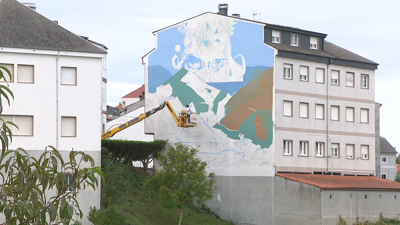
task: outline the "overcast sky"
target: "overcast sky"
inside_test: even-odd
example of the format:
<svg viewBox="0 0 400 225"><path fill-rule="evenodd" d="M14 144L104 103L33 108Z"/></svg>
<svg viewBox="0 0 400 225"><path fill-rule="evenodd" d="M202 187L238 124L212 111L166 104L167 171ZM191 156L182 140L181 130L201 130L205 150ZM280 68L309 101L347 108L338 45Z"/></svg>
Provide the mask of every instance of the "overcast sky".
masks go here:
<svg viewBox="0 0 400 225"><path fill-rule="evenodd" d="M148 0L144 1L124 0L24 0L28 2L35 2L37 6L37 11L49 19L58 20L60 25L73 32L90 38L105 45L109 48L107 57L108 77L108 104L116 107L121 97L141 86L144 81L144 73L141 58L155 47L155 39L152 32L205 12L218 12L218 3L229 3L228 14L239 13L242 18L253 19L253 13L260 13L254 19L259 21L293 27L328 34L326 40L380 64L376 73L376 96L375 101L383 104L381 111L381 136L385 137L395 147L400 147L400 133L397 128L400 124L400 67L399 63L400 47L400 0L382 0L378 2L370 0L336 0L332 1L310 0L282 0L278 1L226 0L221 2L209 0L196 1L164 0Z"/></svg>

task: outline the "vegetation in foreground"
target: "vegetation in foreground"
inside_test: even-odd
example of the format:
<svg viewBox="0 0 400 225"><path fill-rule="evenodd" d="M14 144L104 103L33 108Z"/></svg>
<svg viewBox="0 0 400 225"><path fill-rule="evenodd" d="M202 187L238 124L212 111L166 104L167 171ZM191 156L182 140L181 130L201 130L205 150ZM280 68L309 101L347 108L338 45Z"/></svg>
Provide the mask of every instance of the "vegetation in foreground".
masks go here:
<svg viewBox="0 0 400 225"><path fill-rule="evenodd" d="M359 221L352 224L359 225L399 225L400 223L400 222L398 219L394 219L386 218L381 214L380 213L380 218L378 221L374 222L368 221L369 220L361 222ZM346 225L348 224L340 215L339 217L340 221L340 225Z"/></svg>
<svg viewBox="0 0 400 225"><path fill-rule="evenodd" d="M101 212L97 209L93 209L89 219L93 224L97 225L110 224L109 221L116 225L122 224L127 225L164 225L178 224L181 211L181 204L156 198L149 190L145 188L143 184L149 177L142 171L129 165L125 165L118 163L114 163L111 155L103 154L102 165L104 169L106 182L102 184ZM207 206L199 207L193 205L183 206L183 223L186 225L208 224L213 225L225 225L232 224L232 222L221 220L217 213L212 212ZM120 218L125 218L119 224L117 223ZM107 213L107 217L102 215Z"/></svg>

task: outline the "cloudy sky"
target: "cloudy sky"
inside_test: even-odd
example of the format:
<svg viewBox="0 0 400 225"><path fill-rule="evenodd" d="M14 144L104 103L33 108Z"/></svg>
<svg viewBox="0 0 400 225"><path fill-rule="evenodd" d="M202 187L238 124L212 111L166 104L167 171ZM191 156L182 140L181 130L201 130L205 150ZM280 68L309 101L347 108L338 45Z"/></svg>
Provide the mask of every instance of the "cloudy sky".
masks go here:
<svg viewBox="0 0 400 225"><path fill-rule="evenodd" d="M152 32L205 12L217 12L219 3L229 3L228 14L239 13L242 18L253 19L253 13L259 13L254 19L259 21L294 27L327 34L327 40L373 61L380 63L376 72L376 96L375 101L383 104L381 110L381 136L385 137L395 147L400 147L400 132L396 129L400 124L400 31L400 0L382 0L378 2L370 0L334 0L329 1L313 0L282 0L278 1L230 0L221 1L207 0L198 1L164 0L148 0L144 1L128 0L27 0L24 2L35 2L37 6L37 11L49 19L58 20L60 25L73 32L104 44L109 48L107 59L108 75L108 104L116 107L121 97L141 86L145 80L141 58L155 47L155 39Z"/></svg>

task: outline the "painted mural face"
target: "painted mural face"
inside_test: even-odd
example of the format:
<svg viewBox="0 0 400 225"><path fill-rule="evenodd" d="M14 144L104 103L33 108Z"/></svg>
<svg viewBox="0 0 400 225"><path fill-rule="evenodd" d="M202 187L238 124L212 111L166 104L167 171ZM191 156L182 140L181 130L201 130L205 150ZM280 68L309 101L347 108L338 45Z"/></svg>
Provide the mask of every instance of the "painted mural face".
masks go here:
<svg viewBox="0 0 400 225"><path fill-rule="evenodd" d="M172 61L173 67L178 70L184 68L190 72L193 73L205 82L218 82L243 81L243 75L245 74L246 66L244 57L238 53L233 59L231 51L232 49L230 39L233 34L234 26L235 22L232 20L227 20L222 18L221 18L204 21L193 20L183 24L178 28L181 33L184 34L184 48L181 59L176 55L173 56ZM178 53L182 47L178 45L174 48ZM234 60L237 60L242 63L240 64Z"/></svg>
<svg viewBox="0 0 400 225"><path fill-rule="evenodd" d="M151 127L147 132L153 132L156 139L168 139L171 143L179 142L199 149L199 155L203 160L208 162L209 170L215 172L219 175L249 175L249 171L253 171L260 166L262 175L274 175L273 162L273 153L268 149L271 145L273 139L272 102L274 51L263 43L263 26L255 24L237 21L233 18L207 14L174 27L158 33L157 49L149 55L148 78L148 96L146 96L146 107L152 108L157 106L163 101L168 100L176 110L184 109L185 105L191 105L191 110L197 112L197 128L177 128L168 114L164 114L162 119L157 119L158 114L147 119L146 123ZM169 129L158 129L167 125Z"/></svg>

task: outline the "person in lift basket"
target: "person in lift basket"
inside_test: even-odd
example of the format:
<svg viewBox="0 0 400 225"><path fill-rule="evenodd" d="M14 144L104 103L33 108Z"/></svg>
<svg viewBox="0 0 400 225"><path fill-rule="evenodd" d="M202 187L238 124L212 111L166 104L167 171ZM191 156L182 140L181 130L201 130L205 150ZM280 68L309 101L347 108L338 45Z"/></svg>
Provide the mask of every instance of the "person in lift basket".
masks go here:
<svg viewBox="0 0 400 225"><path fill-rule="evenodd" d="M186 111L185 111L187 115L188 123L190 123L190 119L191 111L189 105L186 105Z"/></svg>

